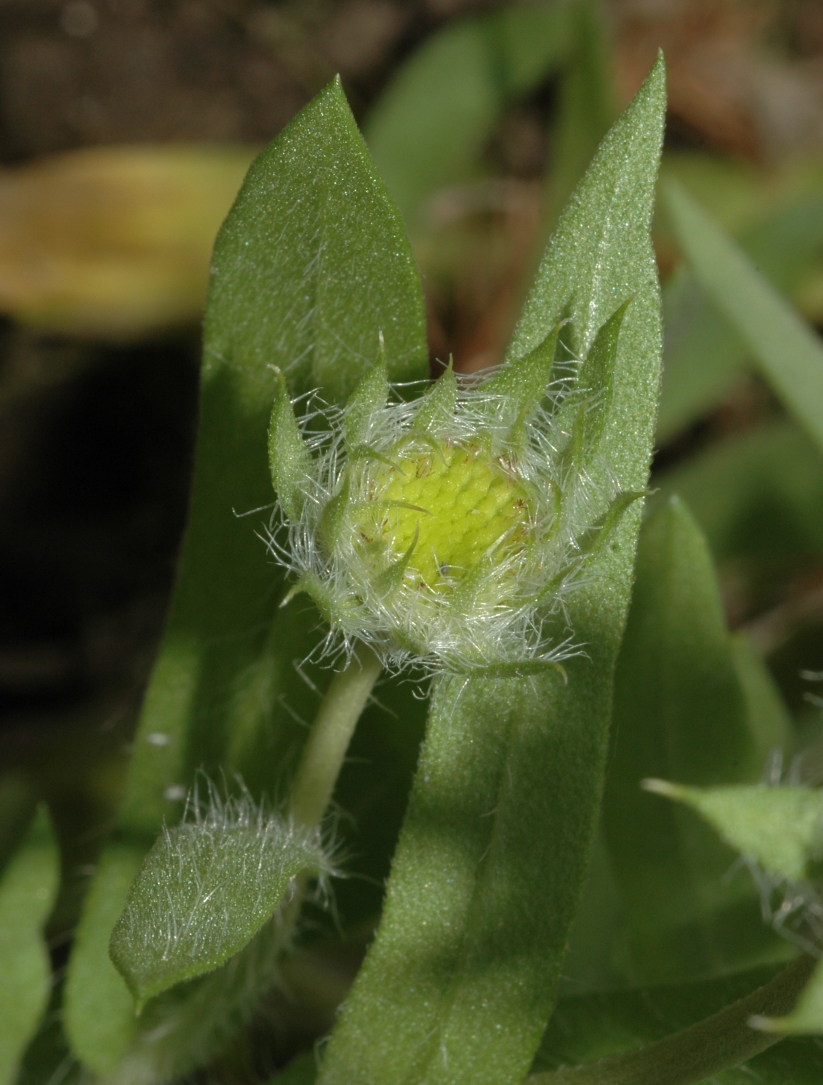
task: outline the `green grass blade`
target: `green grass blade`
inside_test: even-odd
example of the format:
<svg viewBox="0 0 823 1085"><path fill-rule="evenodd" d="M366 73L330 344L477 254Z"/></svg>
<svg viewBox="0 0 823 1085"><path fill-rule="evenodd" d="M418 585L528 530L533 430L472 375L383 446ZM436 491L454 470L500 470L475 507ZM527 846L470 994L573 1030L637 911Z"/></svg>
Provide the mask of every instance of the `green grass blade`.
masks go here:
<svg viewBox="0 0 823 1085"><path fill-rule="evenodd" d="M465 179L478 172L482 151L507 102L538 84L566 52L568 13L564 5L544 3L510 8L460 22L439 32L418 50L398 71L366 121L365 134L379 172L405 217L411 221L427 197L444 185Z"/></svg>
<svg viewBox="0 0 823 1085"><path fill-rule="evenodd" d="M663 776L700 784L759 779L764 766L763 752L750 728L710 556L702 535L682 502L672 498L648 519L641 536L632 606L616 674L614 739L604 801L604 826L613 868L621 889L627 913L634 975L643 983L686 978L759 961L774 940L762 924L754 887L744 871L730 884L725 877L734 858L698 820L661 807L638 786L645 776Z"/></svg>
<svg viewBox="0 0 823 1085"><path fill-rule="evenodd" d="M608 728L613 667L627 609L639 510L631 509L597 558L590 578L568 600L570 622L587 655L567 661L568 686L555 673L526 679L447 678L438 684L406 820L393 866L381 928L329 1044L319 1079L325 1085L459 1084L492 1085L519 1082L527 1071L552 1004L571 919L577 904L597 814ZM660 353L659 298L648 233L665 103L664 72L661 61L602 147L560 223L515 336L509 357L519 360L539 345L564 314L576 321L575 347L585 354L599 327L622 301L635 295L621 330L611 411L594 473L605 482L611 469L625 490L645 488L654 420Z"/></svg>
<svg viewBox="0 0 823 1085"><path fill-rule="evenodd" d="M764 375L785 405L819 446L823 448L823 348L814 333L764 278L735 244L709 217L681 186L671 181L665 188L668 207L677 241L706 294L745 342Z"/></svg>
<svg viewBox="0 0 823 1085"><path fill-rule="evenodd" d="M31 827L5 869L0 880L0 1014L0 1085L14 1085L20 1060L36 1031L49 1000L52 979L51 966L43 935L43 927L54 905L59 883L59 860L56 843L45 808L41 807L36 814Z"/></svg>
<svg viewBox="0 0 823 1085"><path fill-rule="evenodd" d="M337 81L318 95L256 160L216 241L206 319L199 434L189 520L167 629L143 707L118 825L123 844L104 856L101 871L121 895L115 900L92 887L69 968L66 1028L75 1054L102 1077L113 1070L134 1027L125 985L107 957L107 943L138 860L152 843L164 821L176 823L195 770L241 772L254 796L283 786L282 757L297 748L306 733L297 720L314 716L315 694L293 667L317 644L317 615L305 603L275 614L283 583L258 535L269 514L240 515L272 506L266 437L276 384L273 364L286 373L294 393L318 386L327 400L342 403L378 355L381 332L391 379L401 381L424 377L427 355L421 286L401 221L373 167Z"/></svg>

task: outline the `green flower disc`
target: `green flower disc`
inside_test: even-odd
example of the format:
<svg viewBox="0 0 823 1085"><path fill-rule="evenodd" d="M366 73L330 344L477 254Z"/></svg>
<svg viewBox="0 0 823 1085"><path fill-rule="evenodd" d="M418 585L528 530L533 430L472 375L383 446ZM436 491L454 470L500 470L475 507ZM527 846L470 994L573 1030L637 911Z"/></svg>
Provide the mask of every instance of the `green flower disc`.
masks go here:
<svg viewBox="0 0 823 1085"><path fill-rule="evenodd" d="M446 576L451 581L464 575L497 543L501 557L523 548L526 542L531 506L528 491L522 481L513 476L479 444L465 447L442 444L438 449L401 457L394 461L396 466L381 468L376 479L376 538L368 531L369 541L379 541L388 549L394 561L404 556L418 537L407 569L432 588L439 588Z"/></svg>

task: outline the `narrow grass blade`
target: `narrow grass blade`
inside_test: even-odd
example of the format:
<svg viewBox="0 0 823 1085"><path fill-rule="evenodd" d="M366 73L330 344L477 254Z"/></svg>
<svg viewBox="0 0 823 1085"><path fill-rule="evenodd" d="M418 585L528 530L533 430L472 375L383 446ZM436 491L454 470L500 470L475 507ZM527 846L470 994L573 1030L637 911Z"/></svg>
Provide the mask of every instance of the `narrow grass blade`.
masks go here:
<svg viewBox="0 0 823 1085"><path fill-rule="evenodd" d="M667 204L678 243L707 295L742 338L775 392L819 446L823 449L823 347L814 333L791 307L763 277L734 243L678 184L671 182L665 188Z"/></svg>

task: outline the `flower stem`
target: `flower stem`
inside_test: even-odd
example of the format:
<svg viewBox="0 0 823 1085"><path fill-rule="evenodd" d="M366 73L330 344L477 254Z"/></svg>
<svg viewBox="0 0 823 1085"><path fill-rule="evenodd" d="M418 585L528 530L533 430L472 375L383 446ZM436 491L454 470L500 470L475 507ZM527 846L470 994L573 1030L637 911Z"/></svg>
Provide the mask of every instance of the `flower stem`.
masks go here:
<svg viewBox="0 0 823 1085"><path fill-rule="evenodd" d="M782 1035L754 1030L749 1023L751 1016L782 1016L791 1010L817 962L805 954L763 986L708 1018L638 1050L604 1058L592 1063L529 1076L524 1085L693 1085L748 1060L782 1039Z"/></svg>
<svg viewBox="0 0 823 1085"><path fill-rule="evenodd" d="M352 734L381 670L381 663L368 647L361 644L343 671L335 675L324 697L312 728L292 787L291 810L295 823L312 827L320 822L330 801Z"/></svg>

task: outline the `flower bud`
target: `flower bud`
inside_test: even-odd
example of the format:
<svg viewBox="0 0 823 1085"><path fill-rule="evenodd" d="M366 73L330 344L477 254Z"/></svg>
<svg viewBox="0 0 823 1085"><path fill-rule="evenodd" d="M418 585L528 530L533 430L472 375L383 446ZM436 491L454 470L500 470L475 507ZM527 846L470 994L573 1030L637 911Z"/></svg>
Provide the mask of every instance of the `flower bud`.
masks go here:
<svg viewBox="0 0 823 1085"><path fill-rule="evenodd" d="M272 551L298 578L284 602L303 590L312 597L331 626L327 645L341 644L350 653L357 638L368 642L389 668L415 661L434 671L516 674L555 664L571 652L571 631L563 628L563 599L637 494L599 492L589 480L588 469L599 447L608 416L613 366L625 305L602 327L584 363L556 361L561 324L530 355L496 369L486 380L458 379L449 367L421 398L411 402L392 396L382 356L363 379L343 409L320 407L325 423L315 430L311 411L298 423L281 374L273 411L269 447L272 475L286 534L272 533Z"/></svg>

